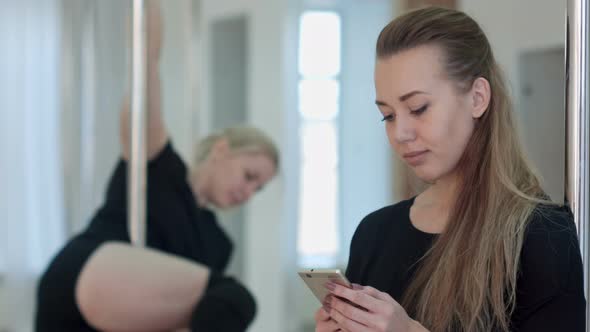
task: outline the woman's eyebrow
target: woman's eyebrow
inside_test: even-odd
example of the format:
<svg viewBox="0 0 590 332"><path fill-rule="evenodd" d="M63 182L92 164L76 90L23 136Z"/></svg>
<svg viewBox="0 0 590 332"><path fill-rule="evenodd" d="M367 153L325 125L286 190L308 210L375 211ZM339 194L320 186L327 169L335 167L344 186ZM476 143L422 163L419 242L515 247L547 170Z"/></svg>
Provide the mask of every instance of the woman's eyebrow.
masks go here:
<svg viewBox="0 0 590 332"><path fill-rule="evenodd" d="M430 94L424 91L414 90L399 97L399 100L403 102L412 97L418 94Z"/></svg>

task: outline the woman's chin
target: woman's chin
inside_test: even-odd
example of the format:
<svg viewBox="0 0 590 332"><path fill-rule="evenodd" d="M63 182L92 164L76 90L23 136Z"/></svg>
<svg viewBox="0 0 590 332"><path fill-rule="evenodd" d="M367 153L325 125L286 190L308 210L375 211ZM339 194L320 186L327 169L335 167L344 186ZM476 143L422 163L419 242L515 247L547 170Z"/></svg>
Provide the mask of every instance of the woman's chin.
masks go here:
<svg viewBox="0 0 590 332"><path fill-rule="evenodd" d="M216 200L215 205L217 208L222 209L231 209L241 205L240 202L239 202L235 200L230 197L226 197L228 198L220 199Z"/></svg>
<svg viewBox="0 0 590 332"><path fill-rule="evenodd" d="M222 201L215 204L215 206L219 209L229 209L233 207L233 206L230 202Z"/></svg>
<svg viewBox="0 0 590 332"><path fill-rule="evenodd" d="M413 169L415 175L422 181L426 183L431 184L435 182L440 176L439 174L432 172L428 172L427 170L421 169Z"/></svg>
<svg viewBox="0 0 590 332"><path fill-rule="evenodd" d="M209 206L212 207L214 207L216 209L227 209L231 207L230 205L229 207L228 201L223 199L211 199L209 202Z"/></svg>

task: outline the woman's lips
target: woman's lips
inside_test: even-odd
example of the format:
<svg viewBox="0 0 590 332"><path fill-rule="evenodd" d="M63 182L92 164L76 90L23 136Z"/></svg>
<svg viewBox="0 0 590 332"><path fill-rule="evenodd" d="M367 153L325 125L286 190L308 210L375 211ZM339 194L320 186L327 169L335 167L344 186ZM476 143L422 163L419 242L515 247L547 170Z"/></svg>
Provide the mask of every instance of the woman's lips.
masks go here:
<svg viewBox="0 0 590 332"><path fill-rule="evenodd" d="M420 151L416 151L410 152L403 154L403 158L407 161L406 162L412 166L417 166L423 163L425 159L426 153L427 155L428 150L424 150Z"/></svg>

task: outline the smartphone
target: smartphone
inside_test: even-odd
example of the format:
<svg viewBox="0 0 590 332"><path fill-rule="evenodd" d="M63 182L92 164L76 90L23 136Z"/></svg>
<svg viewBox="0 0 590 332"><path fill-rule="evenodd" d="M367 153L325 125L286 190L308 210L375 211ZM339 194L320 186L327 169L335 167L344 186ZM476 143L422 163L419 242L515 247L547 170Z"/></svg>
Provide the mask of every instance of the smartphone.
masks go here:
<svg viewBox="0 0 590 332"><path fill-rule="evenodd" d="M323 304L325 297L330 294L329 290L324 286L328 282L336 283L352 289L352 285L341 272L339 269L304 269L297 271L299 275L318 300Z"/></svg>

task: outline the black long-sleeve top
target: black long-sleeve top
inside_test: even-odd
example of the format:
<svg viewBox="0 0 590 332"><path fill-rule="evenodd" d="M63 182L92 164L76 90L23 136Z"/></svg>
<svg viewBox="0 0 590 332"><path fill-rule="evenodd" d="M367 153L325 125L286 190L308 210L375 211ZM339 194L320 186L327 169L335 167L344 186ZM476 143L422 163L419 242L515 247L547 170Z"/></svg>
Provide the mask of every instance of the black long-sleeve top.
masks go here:
<svg viewBox="0 0 590 332"><path fill-rule="evenodd" d="M544 206L540 212L538 207L527 226L521 256L517 286L516 306L510 320L511 331L526 332L585 332L585 301L583 287L583 269L576 229L571 212L568 208L548 207ZM365 217L356 230L351 243L349 260L346 275L351 282L371 286L390 295L399 303L419 265L418 260L424 256L435 240L437 235L423 232L413 226L410 219L410 211L414 198L378 210Z"/></svg>

